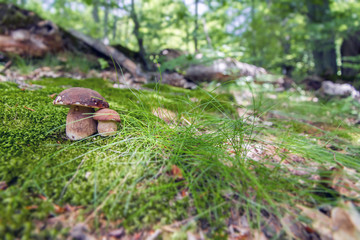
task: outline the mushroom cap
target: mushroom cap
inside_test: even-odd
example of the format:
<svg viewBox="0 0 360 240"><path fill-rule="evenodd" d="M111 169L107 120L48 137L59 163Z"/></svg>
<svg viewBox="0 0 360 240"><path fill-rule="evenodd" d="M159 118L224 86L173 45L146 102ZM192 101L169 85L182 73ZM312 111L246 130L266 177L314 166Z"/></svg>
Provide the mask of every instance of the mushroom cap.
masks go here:
<svg viewBox="0 0 360 240"><path fill-rule="evenodd" d="M105 109L101 109L96 112L95 113L93 119L99 121L115 121L120 122L120 117L118 113L114 110L107 108L103 108Z"/></svg>
<svg viewBox="0 0 360 240"><path fill-rule="evenodd" d="M108 102L97 92L91 89L78 87L73 87L75 88L70 88L65 90L61 92L53 102L54 105L72 105L93 108L108 108L109 106Z"/></svg>

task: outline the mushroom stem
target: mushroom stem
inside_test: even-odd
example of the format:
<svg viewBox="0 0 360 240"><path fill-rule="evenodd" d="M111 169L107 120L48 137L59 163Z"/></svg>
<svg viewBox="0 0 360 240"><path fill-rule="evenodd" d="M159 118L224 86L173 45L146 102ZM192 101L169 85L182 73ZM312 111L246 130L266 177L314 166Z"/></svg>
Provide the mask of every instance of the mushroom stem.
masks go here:
<svg viewBox="0 0 360 240"><path fill-rule="evenodd" d="M87 137L97 132L96 131L97 126L96 122L91 116L92 112L93 114L95 109L86 107L78 106L71 106L67 116L66 123L66 136L71 140L79 140Z"/></svg>
<svg viewBox="0 0 360 240"><path fill-rule="evenodd" d="M117 126L116 122L112 121L98 121L98 128L97 126L98 131L101 136L109 136L114 135L117 130Z"/></svg>

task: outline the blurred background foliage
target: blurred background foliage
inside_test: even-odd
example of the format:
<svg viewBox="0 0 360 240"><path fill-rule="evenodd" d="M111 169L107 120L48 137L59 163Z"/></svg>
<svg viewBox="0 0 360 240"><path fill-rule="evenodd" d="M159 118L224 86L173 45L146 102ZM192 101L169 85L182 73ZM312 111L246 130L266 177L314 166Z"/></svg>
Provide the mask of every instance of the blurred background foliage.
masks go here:
<svg viewBox="0 0 360 240"><path fill-rule="evenodd" d="M110 44L119 44L133 50L141 52L148 58L154 54L168 48L181 50L189 54L200 52L204 54L211 52L220 56L233 57L240 61L263 67L277 74L281 73L297 79L303 79L306 75L313 74L333 78L341 77L342 63L342 44L345 40L355 36L359 39L360 13L360 2L355 0L239 0L74 0L0 0L0 2L12 3L34 11L46 19L50 19L65 29L75 29ZM360 63L356 61L350 61L346 65L359 69ZM348 60L353 58L358 59L359 52L354 55L344 57ZM358 78L358 71L351 75L351 80Z"/></svg>

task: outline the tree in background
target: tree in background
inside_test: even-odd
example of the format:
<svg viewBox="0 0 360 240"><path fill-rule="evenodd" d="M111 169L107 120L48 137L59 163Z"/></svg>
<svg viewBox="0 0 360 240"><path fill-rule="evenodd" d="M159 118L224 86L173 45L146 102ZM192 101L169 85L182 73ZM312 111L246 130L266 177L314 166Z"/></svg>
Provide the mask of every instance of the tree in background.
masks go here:
<svg viewBox="0 0 360 240"><path fill-rule="evenodd" d="M337 73L336 53L335 40L336 29L332 28L333 24L332 23L332 16L330 8L330 0L306 0L307 8L307 14L309 21L309 30L312 46L312 51L314 60L315 68L315 73L320 76L330 77L333 78Z"/></svg>
<svg viewBox="0 0 360 240"><path fill-rule="evenodd" d="M149 67L146 58L146 52L144 47L144 43L143 37L140 31L140 23L138 17L138 16L136 13L135 4L135 0L131 0L131 7L130 14L131 18L134 23L134 27L133 32L137 40L139 51L140 57L142 62L145 67L146 70L149 70Z"/></svg>

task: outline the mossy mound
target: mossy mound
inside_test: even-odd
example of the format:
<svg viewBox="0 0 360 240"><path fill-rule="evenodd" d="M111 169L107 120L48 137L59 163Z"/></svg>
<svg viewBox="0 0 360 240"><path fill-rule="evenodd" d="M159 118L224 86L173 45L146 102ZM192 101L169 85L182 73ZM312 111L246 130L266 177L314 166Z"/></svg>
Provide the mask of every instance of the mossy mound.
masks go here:
<svg viewBox="0 0 360 240"><path fill-rule="evenodd" d="M84 206L90 210L105 201L102 210L109 219L124 219L123 223L129 231L151 226L155 223L169 224L173 221L187 217L189 205L187 198L177 201L173 201L179 191L179 184L166 174L155 181L154 176L162 169L170 169L172 162L168 157L173 154L168 150L174 147L174 141L178 140L181 130L170 129L166 123L152 114L152 110L157 107L165 108L189 116L208 109L213 116L219 116L225 112L234 113L234 109L230 103L228 95L219 95L215 97L202 91L193 91L169 87L163 87L146 90L113 89L108 82L101 79L76 80L59 78L61 79L44 79L35 83L45 87L35 91L19 89L14 83L0 83L1 92L0 103L3 109L0 113L0 118L3 123L0 129L1 153L0 180L8 183L8 188L0 193L1 204L8 206L0 211L0 235L34 237L34 220L43 220L50 215L56 215L53 204ZM117 135L113 137L103 138L96 136L77 142L68 141L65 136L65 124L68 108L54 106L52 102L55 95L68 87L87 87L97 91L108 100L111 108L119 112L122 120L121 127ZM174 202L172 207L165 207L164 203ZM49 230L48 234L61 234L57 231ZM114 196L108 197L109 191L117 192ZM47 197L47 201L42 200L38 195ZM198 98L196 104L189 99ZM36 204L36 208L28 208Z"/></svg>

